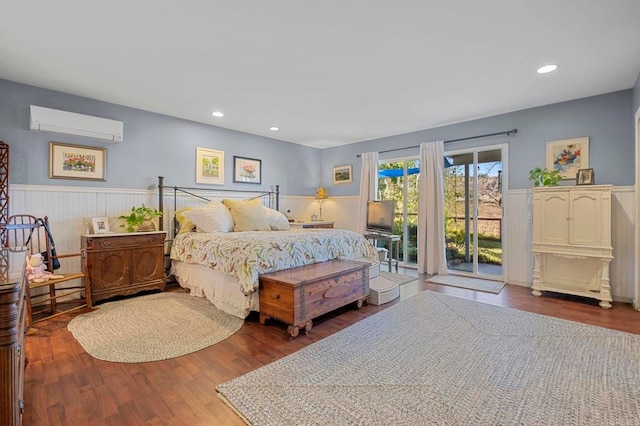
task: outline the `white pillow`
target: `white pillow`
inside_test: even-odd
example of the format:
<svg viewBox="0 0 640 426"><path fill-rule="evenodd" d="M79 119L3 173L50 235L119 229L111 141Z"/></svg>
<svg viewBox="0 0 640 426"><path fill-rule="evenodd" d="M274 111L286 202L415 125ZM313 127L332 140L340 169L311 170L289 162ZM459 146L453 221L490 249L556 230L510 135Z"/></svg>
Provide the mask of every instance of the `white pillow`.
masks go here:
<svg viewBox="0 0 640 426"><path fill-rule="evenodd" d="M263 206L267 222L272 230L290 230L290 224L286 216L280 212L276 210Z"/></svg>
<svg viewBox="0 0 640 426"><path fill-rule="evenodd" d="M229 232L233 230L234 222L230 211L219 201L213 201L202 207L196 208L183 212L183 216L192 221L196 226L197 231L206 233L217 232Z"/></svg>

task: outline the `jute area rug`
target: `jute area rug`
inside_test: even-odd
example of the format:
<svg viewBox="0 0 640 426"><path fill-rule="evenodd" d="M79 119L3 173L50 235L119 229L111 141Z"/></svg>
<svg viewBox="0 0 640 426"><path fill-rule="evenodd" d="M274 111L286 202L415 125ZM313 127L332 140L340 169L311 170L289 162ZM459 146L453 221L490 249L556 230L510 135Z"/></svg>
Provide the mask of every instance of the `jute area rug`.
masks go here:
<svg viewBox="0 0 640 426"><path fill-rule="evenodd" d="M480 303L432 292L422 292L280 360L217 387L220 396L248 422L257 425L561 425L640 425L640 336Z"/></svg>
<svg viewBox="0 0 640 426"><path fill-rule="evenodd" d="M107 361L126 363L136 363L162 360L182 356L210 346L223 340L235 333L243 324L243 320L218 310L207 299L191 296L187 294L169 292L136 297L102 304L99 309L73 318L68 325L68 329L88 353L96 358Z"/></svg>
<svg viewBox="0 0 640 426"><path fill-rule="evenodd" d="M487 280L477 278L452 275L437 275L425 280L428 282L432 282L451 286L492 293L496 294L500 293L505 284L499 281Z"/></svg>

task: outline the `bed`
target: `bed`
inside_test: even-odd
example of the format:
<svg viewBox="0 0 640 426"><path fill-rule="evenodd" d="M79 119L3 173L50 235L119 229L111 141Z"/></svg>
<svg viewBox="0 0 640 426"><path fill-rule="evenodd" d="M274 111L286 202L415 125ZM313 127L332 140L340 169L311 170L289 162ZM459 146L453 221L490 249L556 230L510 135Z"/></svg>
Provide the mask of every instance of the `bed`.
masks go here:
<svg viewBox="0 0 640 426"><path fill-rule="evenodd" d="M273 191L245 191L173 187L165 186L161 177L159 183L160 209L165 212L164 224L171 224L171 272L182 287L189 289L192 295L207 298L219 309L243 319L252 311L259 311L258 284L259 275L333 259L354 259L370 262L375 268L379 263L377 252L371 243L361 235L348 230L334 229L289 229L288 219L276 209L279 204L278 187ZM167 187L172 190L173 211L164 208L164 191ZM195 207L190 206L190 199L197 202ZM176 217L171 222L166 216Z"/></svg>

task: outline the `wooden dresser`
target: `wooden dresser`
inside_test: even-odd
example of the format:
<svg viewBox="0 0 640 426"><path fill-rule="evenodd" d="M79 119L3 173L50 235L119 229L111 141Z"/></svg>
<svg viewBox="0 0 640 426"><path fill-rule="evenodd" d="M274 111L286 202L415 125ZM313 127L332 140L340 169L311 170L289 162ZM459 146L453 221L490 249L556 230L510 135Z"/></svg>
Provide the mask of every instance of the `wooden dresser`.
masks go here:
<svg viewBox="0 0 640 426"><path fill-rule="evenodd" d="M349 260L336 259L261 275L259 279L260 286L259 293L260 315L260 323L265 324L267 319L273 318L289 324L288 331L291 338L297 337L301 328L308 333L313 325L312 319L348 304L355 302L357 308L361 307L369 294L369 263Z"/></svg>
<svg viewBox="0 0 640 426"><path fill-rule="evenodd" d="M165 231L155 232L92 234L82 235L81 240L82 247L86 249L87 265L87 276L91 290L92 303L115 296L131 295L141 291L157 289L164 290L166 284L164 272L164 251Z"/></svg>
<svg viewBox="0 0 640 426"><path fill-rule="evenodd" d="M3 249L0 253L0 425L22 425L24 371L25 367L25 346L24 342L26 329L26 295L27 287L25 269L27 251L14 251Z"/></svg>

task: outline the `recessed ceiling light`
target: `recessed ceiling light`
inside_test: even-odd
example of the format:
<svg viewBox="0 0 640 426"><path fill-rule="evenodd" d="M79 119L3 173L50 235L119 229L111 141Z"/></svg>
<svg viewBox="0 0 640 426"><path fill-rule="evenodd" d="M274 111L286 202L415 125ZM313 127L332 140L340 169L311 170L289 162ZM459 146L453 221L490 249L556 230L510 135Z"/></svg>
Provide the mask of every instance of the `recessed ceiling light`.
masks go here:
<svg viewBox="0 0 640 426"><path fill-rule="evenodd" d="M219 117L218 118L225 116L224 115L223 113L219 111L216 111L211 114L215 117Z"/></svg>
<svg viewBox="0 0 640 426"><path fill-rule="evenodd" d="M540 67L537 71L537 73L543 74L548 73L555 71L558 67L559 66L554 64L550 64Z"/></svg>
<svg viewBox="0 0 640 426"><path fill-rule="evenodd" d="M278 131L279 129L279 127L273 126L269 128L269 130L274 131Z"/></svg>

